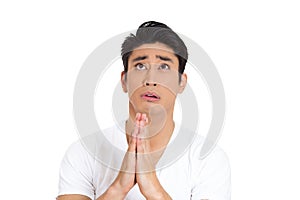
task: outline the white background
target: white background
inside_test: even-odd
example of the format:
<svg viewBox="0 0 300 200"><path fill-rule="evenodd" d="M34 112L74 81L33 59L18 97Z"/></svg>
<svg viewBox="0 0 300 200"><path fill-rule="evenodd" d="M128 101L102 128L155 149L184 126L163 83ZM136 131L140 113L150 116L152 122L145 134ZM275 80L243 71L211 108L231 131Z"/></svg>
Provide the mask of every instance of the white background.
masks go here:
<svg viewBox="0 0 300 200"><path fill-rule="evenodd" d="M296 0L274 1L261 0L201 1L112 1L1 1L0 6L0 107L0 199L54 199L57 192L58 172L61 159L69 145L78 138L72 114L72 97L75 80L82 64L88 55L102 42L119 33L134 29L146 20L155 20L164 22L178 32L190 37L204 48L216 65L224 84L227 100L226 121L219 144L224 148L230 159L232 171L232 200L261 199L299 199L300 170L300 130L299 126L300 118L300 78L300 36L300 7Z"/></svg>

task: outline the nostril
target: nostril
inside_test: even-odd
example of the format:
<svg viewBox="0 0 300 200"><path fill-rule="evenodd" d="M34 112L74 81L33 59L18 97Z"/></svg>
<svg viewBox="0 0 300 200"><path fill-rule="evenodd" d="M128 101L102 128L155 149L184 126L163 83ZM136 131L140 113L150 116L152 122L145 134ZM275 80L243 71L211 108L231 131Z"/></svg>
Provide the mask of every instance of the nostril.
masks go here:
<svg viewBox="0 0 300 200"><path fill-rule="evenodd" d="M150 85L150 83L146 82L145 84L146 86L150 86ZM154 83L152 84L151 85L156 86L158 85L155 83Z"/></svg>

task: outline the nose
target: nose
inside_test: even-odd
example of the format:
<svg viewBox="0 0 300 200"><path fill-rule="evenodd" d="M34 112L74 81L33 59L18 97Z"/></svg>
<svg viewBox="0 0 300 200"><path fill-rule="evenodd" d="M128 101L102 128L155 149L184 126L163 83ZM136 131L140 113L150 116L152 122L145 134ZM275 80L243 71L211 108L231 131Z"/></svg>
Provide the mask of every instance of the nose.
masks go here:
<svg viewBox="0 0 300 200"><path fill-rule="evenodd" d="M148 70L148 71L143 82L143 85L146 86L157 86L156 80L155 82L154 80L155 74L154 70L150 70L152 69Z"/></svg>
<svg viewBox="0 0 300 200"><path fill-rule="evenodd" d="M145 80L144 78L143 85L146 86L157 86L157 82L155 80L154 82L155 72L154 67L151 67L147 72L146 76L145 74Z"/></svg>

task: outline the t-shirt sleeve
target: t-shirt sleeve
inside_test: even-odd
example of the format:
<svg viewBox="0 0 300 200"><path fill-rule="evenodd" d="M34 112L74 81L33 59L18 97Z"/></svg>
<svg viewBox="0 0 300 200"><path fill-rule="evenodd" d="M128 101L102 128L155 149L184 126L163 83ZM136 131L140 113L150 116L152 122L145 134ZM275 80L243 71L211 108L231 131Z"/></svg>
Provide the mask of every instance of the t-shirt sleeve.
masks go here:
<svg viewBox="0 0 300 200"><path fill-rule="evenodd" d="M192 200L199 200L203 199L216 200L230 200L231 188L231 175L229 161L226 155L223 150L217 147L203 160L199 160L199 156L194 166L193 173L193 182L194 184L192 188Z"/></svg>
<svg viewBox="0 0 300 200"><path fill-rule="evenodd" d="M85 195L86 196L93 200L94 198L94 191L95 191L92 180L93 180L93 159L83 147L80 142L77 142L70 146L70 147L66 153L61 163L60 171L59 176L59 190L58 195L75 194Z"/></svg>

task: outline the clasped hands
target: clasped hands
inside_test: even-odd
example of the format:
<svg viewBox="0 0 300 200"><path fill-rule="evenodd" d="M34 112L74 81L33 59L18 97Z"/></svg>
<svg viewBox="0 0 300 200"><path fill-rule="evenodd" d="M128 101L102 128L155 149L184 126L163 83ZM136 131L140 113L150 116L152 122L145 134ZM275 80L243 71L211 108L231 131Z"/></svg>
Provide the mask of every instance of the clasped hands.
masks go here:
<svg viewBox="0 0 300 200"><path fill-rule="evenodd" d="M127 134L128 149L125 155L123 160L121 169L118 175L113 183L103 195L108 198L101 198L104 199L124 199L133 186L137 184L143 196L147 199L171 199L160 183L156 175L155 166L160 156L152 156L151 150L150 139L145 137L147 129L146 128L148 124L148 118L145 114L137 113L135 119L132 134Z"/></svg>

